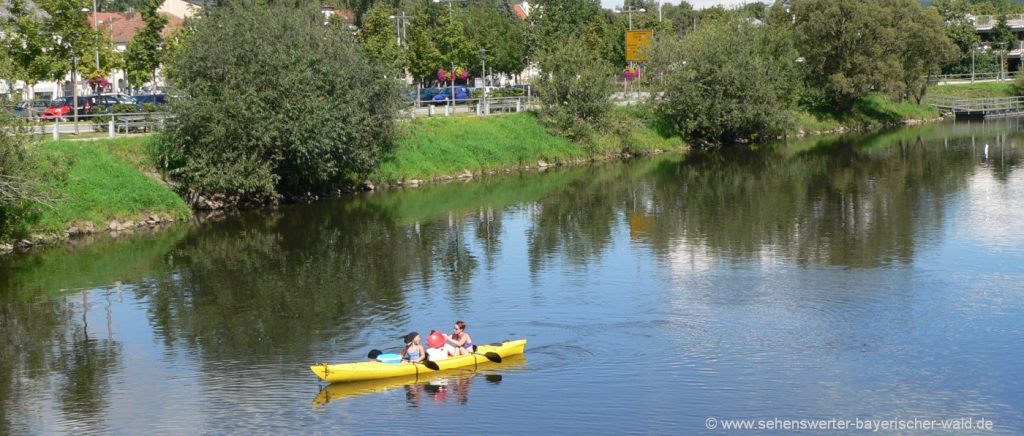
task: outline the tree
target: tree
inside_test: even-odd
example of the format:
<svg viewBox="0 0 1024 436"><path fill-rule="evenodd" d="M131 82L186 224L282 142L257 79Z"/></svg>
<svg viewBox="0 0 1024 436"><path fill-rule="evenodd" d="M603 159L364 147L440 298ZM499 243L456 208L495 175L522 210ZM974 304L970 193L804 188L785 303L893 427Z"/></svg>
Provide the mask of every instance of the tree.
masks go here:
<svg viewBox="0 0 1024 436"><path fill-rule="evenodd" d="M902 86L898 93L901 99L911 97L919 104L927 88L929 76L940 73L942 67L953 62L957 57L957 47L946 35L942 19L935 9L924 9L917 0L886 0L882 2L888 11L889 26L894 29L898 29L900 33L894 40L893 48L888 53L895 54L900 63L900 78Z"/></svg>
<svg viewBox="0 0 1024 436"><path fill-rule="evenodd" d="M59 61L53 48L56 43L50 31L49 22L50 15L29 0L12 0L7 9L10 15L3 23L4 38L2 40L5 57L9 63L8 77L11 81L19 79L27 82L30 93L34 84L52 77ZM9 82L8 89L13 89Z"/></svg>
<svg viewBox="0 0 1024 436"><path fill-rule="evenodd" d="M799 73L794 62L798 55L788 26L757 25L742 19L708 21L683 38L666 38L659 40L655 49L654 68L665 72L665 93L658 105L659 111L678 133L700 144L717 145L769 140L783 134L790 126L798 92Z"/></svg>
<svg viewBox="0 0 1024 436"><path fill-rule="evenodd" d="M139 0L144 2L145 7L141 9L141 15L146 25L131 39L125 52L125 64L128 81L132 86L140 86L149 78L155 86L156 80L156 71L162 62L161 53L163 39L162 32L168 21L166 17L160 14L158 10L164 0Z"/></svg>
<svg viewBox="0 0 1024 436"><path fill-rule="evenodd" d="M431 34L431 30L428 26L429 17L425 6L415 9L407 31L407 42L408 46L407 53L408 64L411 74L422 82L436 74L438 68L444 61L440 52L437 47Z"/></svg>
<svg viewBox="0 0 1024 436"><path fill-rule="evenodd" d="M458 67L467 68L479 63L479 55L478 48L474 47L466 35L463 24L451 14L441 15L441 25L435 38L437 49L442 57L442 64L435 67L447 69Z"/></svg>
<svg viewBox="0 0 1024 436"><path fill-rule="evenodd" d="M180 182L184 191L237 196L241 201L260 202L282 195L329 192L353 177L366 176L392 148L396 132L395 119L400 103L398 82L385 77L386 70L367 55L348 35L325 26L317 3L286 4L268 0L239 0L204 11L201 19L195 20L193 33L183 39L182 46L168 61L171 83L181 97L171 107L177 119L169 133L161 138L155 156L161 167Z"/></svg>
<svg viewBox="0 0 1024 436"><path fill-rule="evenodd" d="M852 107L855 101L871 92L887 90L891 78L901 77L899 61L887 51L896 35L896 29L885 27L886 11L878 3L861 0L793 0L792 7L795 23L798 49L806 62L807 73L806 78L810 89L821 90L830 104L839 110L846 110Z"/></svg>
<svg viewBox="0 0 1024 436"><path fill-rule="evenodd" d="M359 37L364 49L373 60L382 64L388 72L388 76L394 78L399 76L405 64L405 55L403 51L398 45L395 22L390 17L391 10L382 3L378 3L369 10L364 17Z"/></svg>
<svg viewBox="0 0 1024 436"><path fill-rule="evenodd" d="M613 69L612 65L602 58L600 52L588 48L580 37L564 41L559 45L538 53L538 61L541 71L536 83L538 94L543 104L541 115L542 120L550 129L579 143L587 143L591 141L593 132L603 130L605 118L611 107L609 99L614 87L612 79Z"/></svg>

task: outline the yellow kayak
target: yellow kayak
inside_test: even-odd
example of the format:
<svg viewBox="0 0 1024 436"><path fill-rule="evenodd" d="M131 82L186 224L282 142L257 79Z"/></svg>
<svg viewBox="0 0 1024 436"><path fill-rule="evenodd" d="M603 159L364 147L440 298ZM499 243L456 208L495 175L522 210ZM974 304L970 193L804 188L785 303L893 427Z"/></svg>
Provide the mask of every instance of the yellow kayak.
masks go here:
<svg viewBox="0 0 1024 436"><path fill-rule="evenodd" d="M383 363L375 360L371 361L352 363L330 364L326 363L309 366L311 370L322 380L332 383L379 379L396 377L425 375L451 369L477 366L485 362L497 361L512 356L523 354L526 343L525 339L519 340L509 340L499 344L478 345L476 353L467 355L453 356L447 359L426 363Z"/></svg>
<svg viewBox="0 0 1024 436"><path fill-rule="evenodd" d="M422 372L418 375L411 375L388 378L337 383L333 383L322 388L313 401L314 405L323 405L333 401L365 395L386 392L394 389L431 383L441 380L448 380L455 384L459 384L464 380L473 378L480 371L515 368L526 364L526 358L522 355L516 355L503 359L502 363L496 363L483 359L477 366L460 368L446 371L434 371Z"/></svg>

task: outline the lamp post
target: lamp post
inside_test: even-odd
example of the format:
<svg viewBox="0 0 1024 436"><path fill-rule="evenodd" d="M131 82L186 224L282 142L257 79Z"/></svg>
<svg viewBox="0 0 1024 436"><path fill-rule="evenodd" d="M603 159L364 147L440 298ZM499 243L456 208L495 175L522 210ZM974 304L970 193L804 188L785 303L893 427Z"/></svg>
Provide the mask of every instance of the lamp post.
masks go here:
<svg viewBox="0 0 1024 436"><path fill-rule="evenodd" d="M400 15L393 15L389 16L389 18L396 21L396 30L397 44L401 47L405 38L405 31L407 24L413 17L407 14L403 11Z"/></svg>
<svg viewBox="0 0 1024 436"><path fill-rule="evenodd" d="M98 23L97 12L97 0L93 0L92 17L93 15L93 29L97 32L96 41L95 60L97 73L100 69L100 56L99 49L100 39Z"/></svg>
<svg viewBox="0 0 1024 436"><path fill-rule="evenodd" d="M632 14L636 12L640 12L641 13L646 12L646 9L640 8L631 7L624 9L615 9L615 13L626 13L628 17L628 30L632 30ZM660 7L659 10L660 12Z"/></svg>

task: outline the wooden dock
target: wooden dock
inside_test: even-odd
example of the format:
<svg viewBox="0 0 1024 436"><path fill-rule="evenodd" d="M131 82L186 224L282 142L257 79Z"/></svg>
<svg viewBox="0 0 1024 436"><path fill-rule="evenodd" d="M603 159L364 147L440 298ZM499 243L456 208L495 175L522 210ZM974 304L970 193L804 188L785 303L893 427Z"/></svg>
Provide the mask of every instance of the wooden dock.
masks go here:
<svg viewBox="0 0 1024 436"><path fill-rule="evenodd" d="M1017 116L1024 116L1024 97L972 98L964 98L944 96L929 96L926 100L926 104L933 106L946 113L953 113L956 118L987 118Z"/></svg>

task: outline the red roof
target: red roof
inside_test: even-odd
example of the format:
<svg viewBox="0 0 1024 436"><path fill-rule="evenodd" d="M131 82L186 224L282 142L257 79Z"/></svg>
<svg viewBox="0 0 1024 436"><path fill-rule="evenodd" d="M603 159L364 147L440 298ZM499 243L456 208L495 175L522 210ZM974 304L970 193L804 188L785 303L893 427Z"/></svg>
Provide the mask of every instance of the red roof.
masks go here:
<svg viewBox="0 0 1024 436"><path fill-rule="evenodd" d="M514 4L513 7L515 13L519 18L519 19L523 21L527 20L528 16L528 15L520 4Z"/></svg>
<svg viewBox="0 0 1024 436"><path fill-rule="evenodd" d="M99 12L95 15L100 29L113 37L114 42L120 44L129 42L139 30L145 26L145 22L139 13L131 13ZM167 37L184 24L182 19L167 13L160 13L169 20L163 31L163 36ZM91 27L94 21L90 13L88 21Z"/></svg>
<svg viewBox="0 0 1024 436"><path fill-rule="evenodd" d="M339 17L343 19L349 23L353 23L355 18L353 12L349 10L345 9L328 6L325 6L321 8L322 13L328 14Z"/></svg>

